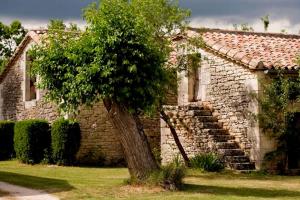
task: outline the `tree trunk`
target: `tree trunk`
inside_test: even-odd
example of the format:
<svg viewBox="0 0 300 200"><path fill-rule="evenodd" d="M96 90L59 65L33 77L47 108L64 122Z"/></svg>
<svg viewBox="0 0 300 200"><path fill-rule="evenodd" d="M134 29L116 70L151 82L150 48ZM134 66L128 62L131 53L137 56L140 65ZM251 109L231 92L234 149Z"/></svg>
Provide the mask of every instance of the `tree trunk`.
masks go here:
<svg viewBox="0 0 300 200"><path fill-rule="evenodd" d="M172 135L177 146L184 160L184 162L186 166L190 166L190 161L180 141L176 131L171 122L170 121L169 117L168 116L164 111L165 110L161 109L160 114L162 118L166 123L169 127Z"/></svg>
<svg viewBox="0 0 300 200"><path fill-rule="evenodd" d="M143 130L143 127L138 117L131 114L124 106L119 104L115 102L110 99L106 99L103 101L108 113L110 118L113 125L119 132L120 140L124 150L125 157L131 177L141 180L145 179L152 171L159 169L159 167L155 160L151 150L146 136Z"/></svg>

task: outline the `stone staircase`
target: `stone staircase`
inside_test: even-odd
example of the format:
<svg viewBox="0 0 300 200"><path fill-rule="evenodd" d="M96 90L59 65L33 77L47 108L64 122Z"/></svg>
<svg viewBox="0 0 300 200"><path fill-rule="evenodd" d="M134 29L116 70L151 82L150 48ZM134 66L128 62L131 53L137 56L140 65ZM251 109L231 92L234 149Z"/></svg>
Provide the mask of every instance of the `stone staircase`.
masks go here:
<svg viewBox="0 0 300 200"><path fill-rule="evenodd" d="M191 104L186 106L166 106L165 110L174 126L178 132L182 132L182 127L195 137L197 137L204 141L204 144L195 146L200 146L201 152L205 151L208 152L214 152L221 156L226 166L231 169L243 171L254 170L256 165L252 162L251 162L249 158L242 149L241 149L236 141L234 136L229 135L228 131L222 128L222 123L218 122L217 118L213 116L211 111L205 107L195 104Z"/></svg>

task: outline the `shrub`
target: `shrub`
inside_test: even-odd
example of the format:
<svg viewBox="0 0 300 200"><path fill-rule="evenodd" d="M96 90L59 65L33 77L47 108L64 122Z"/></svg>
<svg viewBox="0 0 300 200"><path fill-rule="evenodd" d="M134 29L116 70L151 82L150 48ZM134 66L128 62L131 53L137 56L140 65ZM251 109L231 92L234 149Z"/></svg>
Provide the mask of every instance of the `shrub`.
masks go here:
<svg viewBox="0 0 300 200"><path fill-rule="evenodd" d="M71 165L75 163L76 158L75 158L80 146L81 133L80 132L80 128L79 123L68 120L63 119L59 119L53 123L51 131L52 145L52 157L54 162L59 165Z"/></svg>
<svg viewBox="0 0 300 200"><path fill-rule="evenodd" d="M199 169L210 172L218 172L224 169L225 166L224 165L219 156L213 153L207 153L203 154L199 154L194 157L190 160L191 167L194 168Z"/></svg>
<svg viewBox="0 0 300 200"><path fill-rule="evenodd" d="M17 159L24 163L31 164L39 163L46 157L48 156L44 154L50 151L51 136L50 138L50 130L48 122L43 120L25 120L16 123L14 129L15 134L14 135L14 147L16 154Z"/></svg>
<svg viewBox="0 0 300 200"><path fill-rule="evenodd" d="M162 166L161 169L151 174L150 175L147 181L148 183L156 185L159 185L165 188L165 189L172 190L180 189L182 187L183 183L183 179L185 176L186 172L185 167L181 160L180 160L178 156L172 161L172 162L165 166Z"/></svg>
<svg viewBox="0 0 300 200"><path fill-rule="evenodd" d="M8 121L0 121L0 160L3 160L11 158L14 156L13 138L14 136L14 122Z"/></svg>

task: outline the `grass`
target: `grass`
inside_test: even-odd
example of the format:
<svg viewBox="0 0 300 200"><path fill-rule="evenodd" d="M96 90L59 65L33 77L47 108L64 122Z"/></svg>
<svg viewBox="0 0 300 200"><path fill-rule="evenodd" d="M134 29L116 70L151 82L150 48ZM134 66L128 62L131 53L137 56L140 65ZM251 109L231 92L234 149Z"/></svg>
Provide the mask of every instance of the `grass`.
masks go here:
<svg viewBox="0 0 300 200"><path fill-rule="evenodd" d="M0 164L0 181L5 181L14 184L36 189L41 189L58 196L63 199L73 200L78 199L86 199L90 200L103 199L145 199L182 200L187 199L216 200L260 200L264 199L281 200L300 200L300 177L276 176L271 176L256 174L235 174L231 172L217 173L204 173L194 170L190 170L186 179L183 191L174 192L164 191L159 188L151 188L127 186L124 184L124 180L129 177L127 169L121 168L94 168L72 167L63 167L39 165L30 166L21 164L16 161L2 161Z"/></svg>

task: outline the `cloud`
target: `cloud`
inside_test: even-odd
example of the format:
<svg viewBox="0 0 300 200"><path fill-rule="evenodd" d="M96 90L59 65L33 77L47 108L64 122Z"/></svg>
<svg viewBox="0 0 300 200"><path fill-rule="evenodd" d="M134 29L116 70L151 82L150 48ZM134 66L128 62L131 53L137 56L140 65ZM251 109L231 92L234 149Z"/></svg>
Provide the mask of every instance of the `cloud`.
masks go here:
<svg viewBox="0 0 300 200"><path fill-rule="evenodd" d="M191 21L190 26L195 27L217 28L224 29L233 30L233 24L234 24L230 18L231 17L225 18L212 18L196 17L191 19ZM287 33L294 34L298 34L300 30L300 23L294 24L287 18L282 18L284 19L272 20L269 26L268 32L280 32L284 29ZM260 19L256 19L248 22L249 26L253 27L255 31L262 32L264 31L264 27L262 22ZM242 21L238 24L245 23L247 23L244 21Z"/></svg>
<svg viewBox="0 0 300 200"><path fill-rule="evenodd" d="M227 29L232 28L232 24L248 23L257 31L263 30L263 26L259 18L269 13L271 22L270 31L278 32L282 29L286 29L290 33L298 33L300 20L300 16L298 11L300 7L300 0L179 0L180 6L191 9L192 13L192 26L202 26ZM50 19L59 18L64 20L67 22L74 22L84 26L84 22L81 17L82 13L82 9L92 2L98 0L14 0L1 0L0 13L0 20L6 23L10 23L14 19L18 19L24 24L26 28L34 28L45 27Z"/></svg>
<svg viewBox="0 0 300 200"><path fill-rule="evenodd" d="M238 23L241 21L246 21L250 19L258 19L266 14L270 14L272 20L276 20L282 18L287 18L293 23L298 23L300 20L299 12L300 2L299 0L181 0L180 5L186 8L190 8L194 17L224 18L230 19L233 23Z"/></svg>

